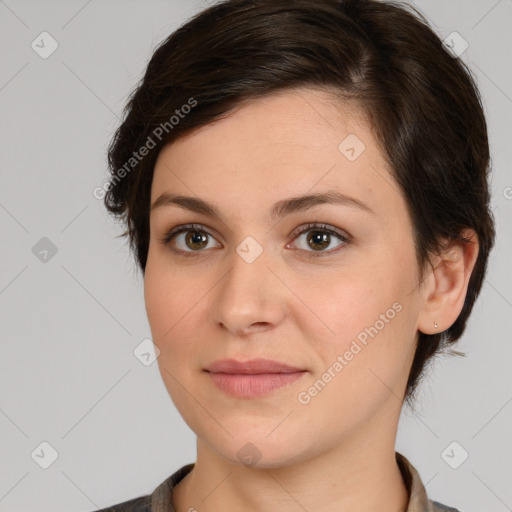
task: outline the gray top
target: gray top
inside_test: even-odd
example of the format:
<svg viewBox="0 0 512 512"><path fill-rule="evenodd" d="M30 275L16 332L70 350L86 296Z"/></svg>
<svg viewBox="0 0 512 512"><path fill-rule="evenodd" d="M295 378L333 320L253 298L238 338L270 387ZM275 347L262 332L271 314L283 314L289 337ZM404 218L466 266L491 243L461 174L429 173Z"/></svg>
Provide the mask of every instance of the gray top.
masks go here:
<svg viewBox="0 0 512 512"><path fill-rule="evenodd" d="M108 507L96 512L176 512L172 500L172 489L193 469L195 464L191 463L180 468L160 484L151 494L143 496ZM404 480L407 489L409 493L409 504L406 512L460 512L458 509L452 508L435 501L430 500L427 496L424 486L418 473L405 456L395 451L396 459Z"/></svg>

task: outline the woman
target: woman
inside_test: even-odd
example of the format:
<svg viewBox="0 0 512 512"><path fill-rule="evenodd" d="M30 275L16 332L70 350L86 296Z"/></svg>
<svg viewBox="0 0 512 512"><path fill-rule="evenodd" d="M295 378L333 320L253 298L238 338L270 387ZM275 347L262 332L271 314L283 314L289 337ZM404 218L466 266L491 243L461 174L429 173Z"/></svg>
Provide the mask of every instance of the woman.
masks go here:
<svg viewBox="0 0 512 512"><path fill-rule="evenodd" d="M392 2L337 0L226 0L201 12L159 45L126 108L126 115L109 148L110 180L104 202L111 213L122 218L144 279L146 308L163 381L177 409L197 436L197 460L170 476L150 494L103 510L168 512L238 510L423 512L456 510L429 498L414 466L394 449L401 405L413 406L415 389L432 357L460 339L481 287L495 234L487 181L489 161L487 129L479 94L468 68L439 40L418 13Z"/></svg>

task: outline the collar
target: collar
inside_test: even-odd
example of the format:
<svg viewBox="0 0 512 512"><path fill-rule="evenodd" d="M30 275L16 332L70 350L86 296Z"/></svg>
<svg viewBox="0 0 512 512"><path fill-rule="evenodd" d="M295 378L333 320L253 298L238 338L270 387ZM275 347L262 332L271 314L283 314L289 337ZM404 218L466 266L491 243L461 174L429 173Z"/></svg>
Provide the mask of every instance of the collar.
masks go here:
<svg viewBox="0 0 512 512"><path fill-rule="evenodd" d="M433 502L429 500L425 488L417 471L405 456L395 451L395 457L409 494L409 503L406 512L438 512L449 511L458 512L456 509L447 507L437 502ZM176 512L172 502L172 489L194 468L195 464L191 463L184 466L179 469L158 486L151 495L151 512Z"/></svg>

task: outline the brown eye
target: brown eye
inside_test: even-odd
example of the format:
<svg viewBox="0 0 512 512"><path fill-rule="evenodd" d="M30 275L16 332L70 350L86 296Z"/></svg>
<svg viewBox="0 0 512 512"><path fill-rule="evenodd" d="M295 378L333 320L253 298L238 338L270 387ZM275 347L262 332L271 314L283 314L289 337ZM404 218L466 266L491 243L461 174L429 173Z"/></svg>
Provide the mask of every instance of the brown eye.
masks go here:
<svg viewBox="0 0 512 512"><path fill-rule="evenodd" d="M301 250L310 253L308 256L322 256L332 254L333 252L337 252L338 248L342 247L350 243L350 237L334 228L323 224L315 224L317 223L303 226L301 231L298 232L293 241L299 240L304 235L309 234L305 239L305 243L297 248ZM342 242L340 243L329 250L324 250L332 245L336 238Z"/></svg>
<svg viewBox="0 0 512 512"><path fill-rule="evenodd" d="M172 251L187 256L195 256L205 252L203 249L208 248L209 239L214 240L213 236L199 225L188 225L178 226L167 233L160 241L163 244L170 247Z"/></svg>

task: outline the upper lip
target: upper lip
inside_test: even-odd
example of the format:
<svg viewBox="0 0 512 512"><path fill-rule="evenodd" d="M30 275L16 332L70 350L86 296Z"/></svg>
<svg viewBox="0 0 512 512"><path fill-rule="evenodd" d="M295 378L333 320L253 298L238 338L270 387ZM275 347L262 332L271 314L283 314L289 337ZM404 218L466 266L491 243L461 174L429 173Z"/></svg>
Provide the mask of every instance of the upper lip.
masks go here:
<svg viewBox="0 0 512 512"><path fill-rule="evenodd" d="M280 373L292 373L306 370L295 367L270 359L259 358L246 361L240 361L233 359L229 359L217 360L204 369L209 372L239 374L257 374Z"/></svg>

